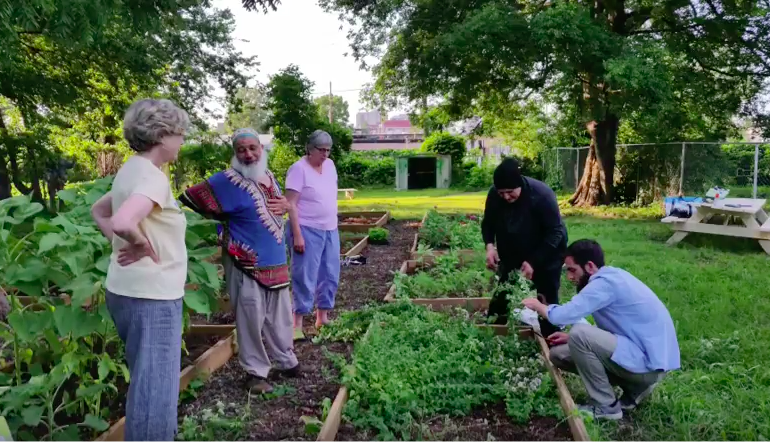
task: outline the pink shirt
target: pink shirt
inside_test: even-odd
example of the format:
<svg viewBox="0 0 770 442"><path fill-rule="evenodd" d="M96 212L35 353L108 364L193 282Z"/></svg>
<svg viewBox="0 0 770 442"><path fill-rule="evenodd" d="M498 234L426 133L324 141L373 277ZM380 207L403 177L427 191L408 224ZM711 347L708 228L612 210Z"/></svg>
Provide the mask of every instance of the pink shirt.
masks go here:
<svg viewBox="0 0 770 442"><path fill-rule="evenodd" d="M334 230L338 228L337 195L338 189L336 168L332 160L326 159L322 165L322 173L318 173L303 157L289 168L285 181L287 190L293 190L299 193L298 204L299 225L324 230Z"/></svg>

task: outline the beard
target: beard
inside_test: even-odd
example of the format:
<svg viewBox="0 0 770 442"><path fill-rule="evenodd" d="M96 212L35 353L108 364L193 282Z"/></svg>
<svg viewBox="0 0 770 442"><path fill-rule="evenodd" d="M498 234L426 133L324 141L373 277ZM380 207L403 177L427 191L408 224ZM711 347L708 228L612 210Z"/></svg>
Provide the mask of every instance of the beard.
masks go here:
<svg viewBox="0 0 770 442"><path fill-rule="evenodd" d="M577 292L579 292L588 285L590 276L585 270L584 272L577 284Z"/></svg>
<svg viewBox="0 0 770 442"><path fill-rule="evenodd" d="M249 164L245 164L239 161L236 156L233 156L231 162L231 167L245 177L255 182L266 175L268 160L267 152L263 150L261 157L255 162Z"/></svg>

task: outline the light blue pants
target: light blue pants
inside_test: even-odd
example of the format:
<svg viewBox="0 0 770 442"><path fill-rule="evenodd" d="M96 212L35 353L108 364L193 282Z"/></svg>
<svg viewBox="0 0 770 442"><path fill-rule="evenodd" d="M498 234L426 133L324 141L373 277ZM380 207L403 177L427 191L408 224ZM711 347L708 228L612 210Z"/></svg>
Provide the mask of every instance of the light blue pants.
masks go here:
<svg viewBox="0 0 770 442"><path fill-rule="evenodd" d="M339 284L340 266L340 243L338 230L322 230L304 226L300 226L305 245L305 251L301 254L293 251L293 242L289 228L289 243L292 253L291 264L292 276L292 288L295 314L306 315L312 311L314 302L320 310L329 310L333 309L337 289Z"/></svg>
<svg viewBox="0 0 770 442"><path fill-rule="evenodd" d="M126 345L126 358L131 378L127 397L125 430L124 439L128 441L174 441L177 431L177 410L179 394L179 379L181 360L182 312L183 300L164 301L144 299L121 296L108 291L106 295L107 306L115 324L119 336Z"/></svg>

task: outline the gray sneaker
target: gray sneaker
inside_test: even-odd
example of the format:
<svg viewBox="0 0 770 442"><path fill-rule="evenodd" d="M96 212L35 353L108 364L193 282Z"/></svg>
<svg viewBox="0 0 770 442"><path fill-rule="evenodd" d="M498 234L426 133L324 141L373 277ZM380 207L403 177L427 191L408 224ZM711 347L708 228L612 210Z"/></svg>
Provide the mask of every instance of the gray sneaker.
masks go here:
<svg viewBox="0 0 770 442"><path fill-rule="evenodd" d="M578 410L582 412L587 413L598 420L602 419L607 420L620 420L623 416L623 412L618 401L609 406L580 405L578 406Z"/></svg>
<svg viewBox="0 0 770 442"><path fill-rule="evenodd" d="M624 392L620 400L620 405L623 410L628 411L634 410L645 399L651 394L659 382L655 382L647 387L641 392L635 395L631 393Z"/></svg>

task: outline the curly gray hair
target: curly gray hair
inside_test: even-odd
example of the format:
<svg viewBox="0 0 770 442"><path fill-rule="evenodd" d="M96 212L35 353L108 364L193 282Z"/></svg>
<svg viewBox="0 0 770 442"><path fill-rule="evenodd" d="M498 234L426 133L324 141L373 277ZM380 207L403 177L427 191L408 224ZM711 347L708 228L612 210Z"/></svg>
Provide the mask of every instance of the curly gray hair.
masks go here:
<svg viewBox="0 0 770 442"><path fill-rule="evenodd" d="M333 140L329 133L322 130L316 130L309 136L307 145L306 146L306 152L310 152L314 148L322 146L328 146L331 148L333 144Z"/></svg>
<svg viewBox="0 0 770 442"><path fill-rule="evenodd" d="M188 113L169 100L165 99L144 99L133 103L126 112L124 118L123 134L132 150L139 152L145 152L159 144L164 137L174 135L184 135L190 123Z"/></svg>

